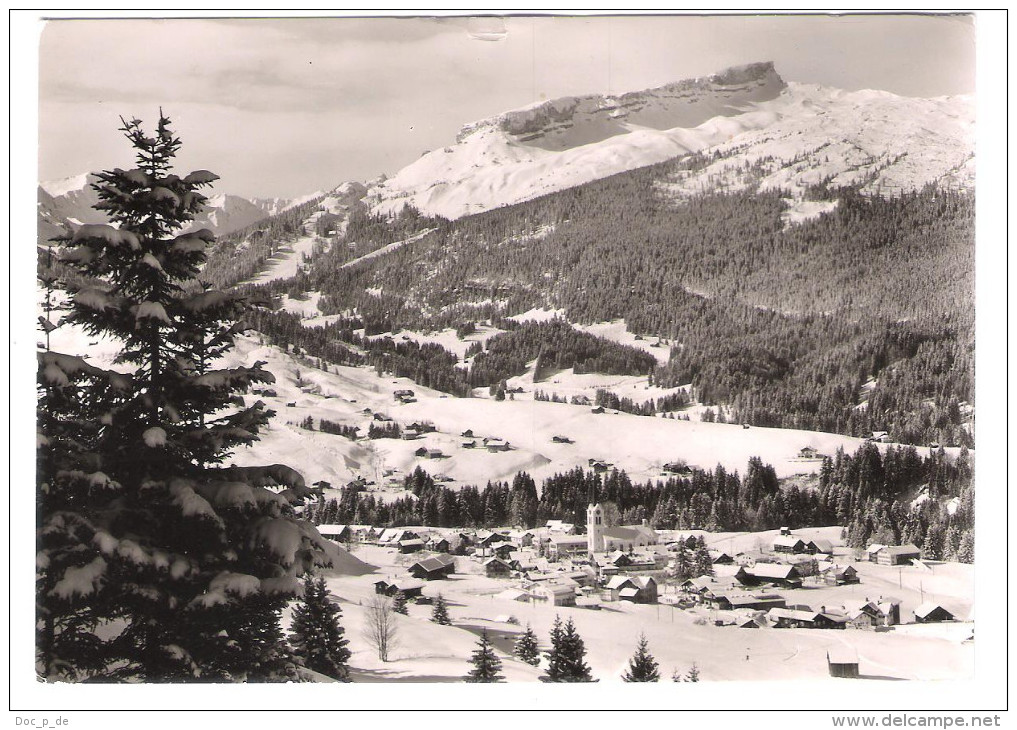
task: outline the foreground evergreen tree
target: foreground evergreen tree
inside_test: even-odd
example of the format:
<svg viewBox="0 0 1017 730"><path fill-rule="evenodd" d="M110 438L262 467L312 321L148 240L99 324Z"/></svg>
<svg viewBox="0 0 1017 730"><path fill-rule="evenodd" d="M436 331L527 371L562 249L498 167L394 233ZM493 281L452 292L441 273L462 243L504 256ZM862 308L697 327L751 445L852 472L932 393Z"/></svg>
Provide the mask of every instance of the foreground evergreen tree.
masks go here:
<svg viewBox="0 0 1017 730"><path fill-rule="evenodd" d="M499 674L502 667L502 663L493 650L488 637L487 630L483 628L480 639L477 643L478 648L474 650L470 662L474 666L465 678L466 683L492 683L504 681L504 676Z"/></svg>
<svg viewBox="0 0 1017 730"><path fill-rule="evenodd" d="M660 678L658 664L648 649L648 645L645 635L641 634L637 646L636 652L630 660L628 669L623 675L623 681L628 682L658 682Z"/></svg>
<svg viewBox="0 0 1017 730"><path fill-rule="evenodd" d="M392 610L396 613L404 615L408 615L407 599L405 593L399 589L393 597L392 604Z"/></svg>
<svg viewBox="0 0 1017 730"><path fill-rule="evenodd" d="M340 623L341 609L329 600L329 595L322 577L315 579L309 572L305 577L302 597L293 610L290 641L296 655L307 668L341 681L349 681L348 660L351 654L344 630Z"/></svg>
<svg viewBox="0 0 1017 730"><path fill-rule="evenodd" d="M577 632L573 621L570 617L563 626L560 617L556 615L551 634L551 649L547 652L548 669L539 679L545 682L593 682L589 667L584 661L586 652L584 643Z"/></svg>
<svg viewBox="0 0 1017 730"><path fill-rule="evenodd" d="M521 660L534 666L540 665L540 654L538 640L529 623L528 623L525 630L518 638L514 646L514 654Z"/></svg>
<svg viewBox="0 0 1017 730"><path fill-rule="evenodd" d="M694 661L688 672L685 676L684 681L689 682L698 682L701 680L699 679L700 673L697 665Z"/></svg>
<svg viewBox="0 0 1017 730"><path fill-rule="evenodd" d="M240 295L209 290L196 279L213 236L206 230L178 233L207 202L200 191L218 178L206 170L179 177L169 170L180 143L161 116L154 136L147 136L138 120L124 121L121 130L136 150L137 169L100 172L94 188L112 225L83 225L59 240L59 283L70 303L65 319L90 335L119 342L115 371L97 367L76 354L57 353L44 346L38 354L37 545L37 670L43 679L126 681L231 681L288 679L294 667L278 621L282 607L299 589L298 574L328 562L326 544L308 524L295 519L286 500L250 483L254 471L216 469L234 447L252 443L272 414L260 404L235 406L234 394L275 379L260 366L212 369L244 327L238 320L252 304Z"/></svg>
<svg viewBox="0 0 1017 730"><path fill-rule="evenodd" d="M432 621L438 624L445 625L451 625L451 620L448 614L446 602L441 594L439 593L435 601L432 612Z"/></svg>

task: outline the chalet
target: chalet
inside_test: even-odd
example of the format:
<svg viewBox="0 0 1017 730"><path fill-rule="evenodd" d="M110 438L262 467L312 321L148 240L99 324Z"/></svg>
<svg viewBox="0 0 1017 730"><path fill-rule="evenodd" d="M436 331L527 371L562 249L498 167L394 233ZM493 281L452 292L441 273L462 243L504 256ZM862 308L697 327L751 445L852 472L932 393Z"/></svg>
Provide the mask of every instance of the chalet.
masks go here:
<svg viewBox="0 0 1017 730"><path fill-rule="evenodd" d="M446 555L439 555L418 561L409 567L408 572L415 578L425 580L430 580L445 579L450 575L455 573L455 560L452 556Z"/></svg>
<svg viewBox="0 0 1017 730"><path fill-rule="evenodd" d="M739 592L737 593L726 593L706 594L703 598L712 608L720 610L739 610L766 611L775 608L785 608L786 600L781 596L774 594L748 594Z"/></svg>
<svg viewBox="0 0 1017 730"><path fill-rule="evenodd" d="M496 545L493 549L495 556L504 560L508 560L512 553L516 551L515 545L505 542Z"/></svg>
<svg viewBox="0 0 1017 730"><path fill-rule="evenodd" d="M515 545L521 548L531 547L534 543L535 535L532 531L523 531L515 530L510 532L508 536Z"/></svg>
<svg viewBox="0 0 1017 730"><path fill-rule="evenodd" d="M417 533L407 529L397 528L389 528L382 531L378 539L378 544L383 545L392 545L397 544L401 541L420 537Z"/></svg>
<svg viewBox="0 0 1017 730"><path fill-rule="evenodd" d="M406 554L417 552L424 549L425 543L421 538L410 538L408 539L401 540L397 543L399 553Z"/></svg>
<svg viewBox="0 0 1017 730"><path fill-rule="evenodd" d="M680 546L690 549L695 549L699 544L699 539L694 535L688 535L686 536L680 535L677 539L672 542L668 541L668 546L669 550L677 551L679 545Z"/></svg>
<svg viewBox="0 0 1017 730"><path fill-rule="evenodd" d="M830 677L847 678L859 678L859 664L857 652L852 648L845 646L836 646L828 649L827 654L828 669Z"/></svg>
<svg viewBox="0 0 1017 730"><path fill-rule="evenodd" d="M782 527L779 534L774 538L772 547L774 552L796 554L804 553L808 551L806 541L791 534L789 528Z"/></svg>
<svg viewBox="0 0 1017 730"><path fill-rule="evenodd" d="M447 553L452 549L452 544L448 538L437 536L432 536L428 542L427 546L429 550L436 552Z"/></svg>
<svg viewBox="0 0 1017 730"><path fill-rule="evenodd" d="M873 431L871 436L868 440L873 442L888 443L890 439L888 432L884 431Z"/></svg>
<svg viewBox="0 0 1017 730"><path fill-rule="evenodd" d="M615 576L604 586L609 590L614 601L625 600L637 603L656 603L658 591L656 580L649 576Z"/></svg>
<svg viewBox="0 0 1017 730"><path fill-rule="evenodd" d="M421 596L424 584L422 581L405 579L385 579L374 582L376 593L390 597L401 591L408 598L416 598Z"/></svg>
<svg viewBox="0 0 1017 730"><path fill-rule="evenodd" d="M465 438L470 438L470 439L474 438L474 433L472 429L467 429L461 433L461 436Z"/></svg>
<svg viewBox="0 0 1017 730"><path fill-rule="evenodd" d="M610 465L604 462L595 460L590 465L594 472L598 474L601 474L606 472L610 469Z"/></svg>
<svg viewBox="0 0 1017 730"><path fill-rule="evenodd" d="M844 615L847 617L849 626L856 629L871 629L882 624L883 616L877 604L867 600L862 601L852 601L844 604Z"/></svg>
<svg viewBox="0 0 1017 730"><path fill-rule="evenodd" d="M548 530L554 532L571 535L575 532L575 528L574 524L565 522L561 520L548 520L545 525Z"/></svg>
<svg viewBox="0 0 1017 730"><path fill-rule="evenodd" d="M571 400L573 404L587 406L591 405L591 401L588 396L582 395L573 396Z"/></svg>
<svg viewBox="0 0 1017 730"><path fill-rule="evenodd" d="M476 542L479 545L485 547L491 547L500 542L509 542L510 540L509 536L502 533L483 530L477 532L475 536Z"/></svg>
<svg viewBox="0 0 1017 730"><path fill-rule="evenodd" d="M413 396L408 396L404 395L398 397L398 401L402 404L408 404L416 402L416 398Z"/></svg>
<svg viewBox="0 0 1017 730"><path fill-rule="evenodd" d="M588 553L588 540L586 535L570 535L554 534L550 536L547 548L548 557L556 559L569 555Z"/></svg>
<svg viewBox="0 0 1017 730"><path fill-rule="evenodd" d="M512 569L508 562L498 557L490 557L482 563L487 577L497 578L506 577L511 574Z"/></svg>
<svg viewBox="0 0 1017 730"><path fill-rule="evenodd" d="M402 431L401 436L402 440L413 440L418 438L422 435L418 430L408 427Z"/></svg>
<svg viewBox="0 0 1017 730"><path fill-rule="evenodd" d="M492 453L509 450L509 443L503 439L499 438L491 438L489 439L484 439L484 444L488 451Z"/></svg>
<svg viewBox="0 0 1017 730"><path fill-rule="evenodd" d="M883 565L888 565L892 566L901 565L909 565L912 560L920 559L920 549L912 544L907 544L900 546L888 546L884 545L880 546L878 550L869 552L869 557L870 561Z"/></svg>
<svg viewBox="0 0 1017 730"><path fill-rule="evenodd" d="M346 487L354 491L363 491L367 489L368 482L363 476L359 476L347 483Z"/></svg>
<svg viewBox="0 0 1017 730"><path fill-rule="evenodd" d="M428 453L428 449L424 447L421 447L414 451L414 455L417 457L427 457Z"/></svg>
<svg viewBox="0 0 1017 730"><path fill-rule="evenodd" d="M507 600L513 600L521 602L525 602L531 600L531 595L527 592L517 588L509 588L494 595L497 598Z"/></svg>
<svg viewBox="0 0 1017 730"><path fill-rule="evenodd" d="M741 583L745 585L771 584L789 588L800 588L802 583L799 571L793 565L788 565L765 563L757 563L753 566L741 566L734 576Z"/></svg>
<svg viewBox="0 0 1017 730"><path fill-rule="evenodd" d="M734 558L725 552L719 550L711 549L708 552L712 564L730 564L734 562Z"/></svg>
<svg viewBox="0 0 1017 730"><path fill-rule="evenodd" d="M446 457L441 450L432 448L427 450L426 458L431 459L441 459Z"/></svg>
<svg viewBox="0 0 1017 730"><path fill-rule="evenodd" d="M811 446L806 446L799 450L798 457L802 459L816 459L819 455L818 450Z"/></svg>
<svg viewBox="0 0 1017 730"><path fill-rule="evenodd" d="M822 539L815 539L809 541L806 545L806 552L814 554L832 555L833 551L832 543L828 540Z"/></svg>
<svg viewBox="0 0 1017 730"><path fill-rule="evenodd" d="M369 525L349 525L354 538L360 541L375 541L380 533L371 526Z"/></svg>
<svg viewBox="0 0 1017 730"><path fill-rule="evenodd" d="M373 420L381 422L391 422L393 419L382 413L378 412L373 414Z"/></svg>
<svg viewBox="0 0 1017 730"><path fill-rule="evenodd" d="M603 407L598 405L591 408L591 413L596 414L601 414L605 413L605 411Z"/></svg>
<svg viewBox="0 0 1017 730"><path fill-rule="evenodd" d="M474 449L476 446L476 440L469 440L461 442L461 447L465 449Z"/></svg>
<svg viewBox="0 0 1017 730"><path fill-rule="evenodd" d="M929 623L955 620L955 616L949 611L938 604L930 602L923 603L914 610L914 615L916 623Z"/></svg>
<svg viewBox="0 0 1017 730"><path fill-rule="evenodd" d="M398 400L404 397L415 397L414 391L409 389L401 389L393 391L393 398Z"/></svg>
<svg viewBox="0 0 1017 730"><path fill-rule="evenodd" d="M531 590L535 600L545 601L555 606L576 606L576 594L574 586L566 583L553 583L549 581L536 586Z"/></svg>
<svg viewBox="0 0 1017 730"><path fill-rule="evenodd" d="M345 542L352 538L352 532L348 525L326 524L322 524L317 526L319 534L335 542Z"/></svg>
<svg viewBox="0 0 1017 730"><path fill-rule="evenodd" d="M858 576L857 571L852 565L846 566L832 566L823 572L824 581L830 585L836 585L857 584L861 582Z"/></svg>
<svg viewBox="0 0 1017 730"><path fill-rule="evenodd" d="M571 444L575 442L572 439L566 436L558 435L554 435L552 438L552 442L556 443L565 444Z"/></svg>
<svg viewBox="0 0 1017 730"><path fill-rule="evenodd" d="M426 422L413 422L407 428L415 430L422 434L436 432L436 427L432 423Z"/></svg>

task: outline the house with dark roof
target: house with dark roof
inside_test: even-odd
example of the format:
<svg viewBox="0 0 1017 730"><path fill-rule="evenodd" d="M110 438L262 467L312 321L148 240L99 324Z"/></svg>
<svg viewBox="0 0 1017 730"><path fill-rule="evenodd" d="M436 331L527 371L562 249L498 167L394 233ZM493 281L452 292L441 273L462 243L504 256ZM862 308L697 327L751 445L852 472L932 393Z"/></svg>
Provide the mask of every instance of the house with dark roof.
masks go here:
<svg viewBox="0 0 1017 730"><path fill-rule="evenodd" d="M391 597L400 591L408 598L415 598L421 596L424 584L422 581L418 580L390 578L376 581L374 585L377 594Z"/></svg>
<svg viewBox="0 0 1017 730"><path fill-rule="evenodd" d="M916 623L929 623L955 620L955 616L949 611L939 604L931 602L924 602L914 610L914 615Z"/></svg>
<svg viewBox="0 0 1017 730"><path fill-rule="evenodd" d="M418 561L408 568L408 572L415 578L425 580L434 580L445 579L450 575L455 573L455 561L454 557L445 554L441 554Z"/></svg>
<svg viewBox="0 0 1017 730"><path fill-rule="evenodd" d="M482 562L486 577L497 578L508 577L512 571L510 564L504 560L498 557L492 557Z"/></svg>
<svg viewBox="0 0 1017 730"><path fill-rule="evenodd" d="M705 593L702 600L712 608L719 610L734 610L739 609L757 611L767 611L773 608L782 608L786 607L786 601L782 596L775 594L750 594L742 592L723 593Z"/></svg>
<svg viewBox="0 0 1017 730"><path fill-rule="evenodd" d="M402 540L397 543L399 553L406 554L417 552L424 549L425 545L424 539L416 538L411 538Z"/></svg>

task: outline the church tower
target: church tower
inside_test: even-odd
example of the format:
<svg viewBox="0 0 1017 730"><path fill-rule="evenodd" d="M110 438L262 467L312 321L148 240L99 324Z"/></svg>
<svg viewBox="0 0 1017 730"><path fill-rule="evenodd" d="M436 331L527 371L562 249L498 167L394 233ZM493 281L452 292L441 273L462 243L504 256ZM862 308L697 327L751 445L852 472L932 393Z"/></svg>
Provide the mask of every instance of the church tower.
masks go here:
<svg viewBox="0 0 1017 730"><path fill-rule="evenodd" d="M604 512L602 507L598 504L593 504L591 500L587 510L587 519L588 551L591 555L596 552L603 552L605 548L604 533Z"/></svg>

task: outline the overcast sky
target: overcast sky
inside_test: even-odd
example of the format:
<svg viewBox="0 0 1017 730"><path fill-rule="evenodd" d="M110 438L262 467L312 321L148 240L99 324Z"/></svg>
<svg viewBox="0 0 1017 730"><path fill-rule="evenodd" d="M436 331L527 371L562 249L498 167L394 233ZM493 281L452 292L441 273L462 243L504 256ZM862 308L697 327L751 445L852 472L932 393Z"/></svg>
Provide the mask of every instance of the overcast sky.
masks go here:
<svg viewBox="0 0 1017 730"><path fill-rule="evenodd" d="M874 88L916 97L974 92L975 23L966 16L815 16L511 18L501 21L427 18L188 20L55 20L44 27L40 44L40 180L49 180L132 162L129 148L116 131L120 114L153 123L161 104L184 142L178 167L211 169L223 177L218 189L249 196L294 196L395 172L429 149L450 144L462 124L544 99L586 93L620 93L712 73L734 64L772 60L785 80L851 89Z"/></svg>

